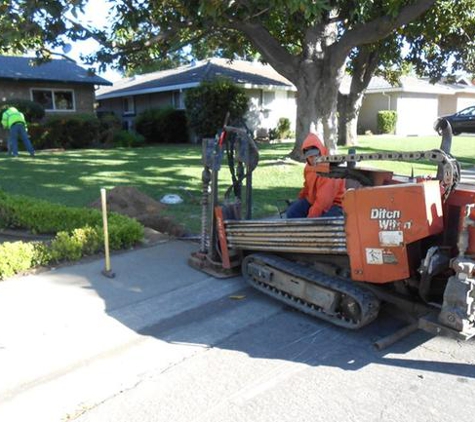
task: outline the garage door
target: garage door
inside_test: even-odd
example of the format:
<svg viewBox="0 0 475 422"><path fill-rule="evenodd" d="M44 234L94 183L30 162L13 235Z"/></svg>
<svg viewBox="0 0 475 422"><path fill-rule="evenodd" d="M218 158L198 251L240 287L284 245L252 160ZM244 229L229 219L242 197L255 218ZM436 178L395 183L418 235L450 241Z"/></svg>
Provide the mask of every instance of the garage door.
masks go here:
<svg viewBox="0 0 475 422"><path fill-rule="evenodd" d="M404 136L429 135L435 135L433 124L437 117L438 101L436 96L419 96L415 94L406 94L398 98L397 107L398 119L396 129L396 134Z"/></svg>

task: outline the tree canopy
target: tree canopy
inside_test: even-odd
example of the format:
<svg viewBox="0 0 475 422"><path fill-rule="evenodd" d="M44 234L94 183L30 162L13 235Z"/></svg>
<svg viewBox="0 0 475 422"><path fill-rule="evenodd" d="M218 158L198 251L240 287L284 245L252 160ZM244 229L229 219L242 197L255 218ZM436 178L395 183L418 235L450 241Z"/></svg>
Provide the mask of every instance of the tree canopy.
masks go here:
<svg viewBox="0 0 475 422"><path fill-rule="evenodd" d="M293 83L297 88L297 141L294 154L298 156L300 144L312 125L322 134L330 148L335 148L337 129L337 106L338 90L348 58L353 49L361 45L376 42L386 37L396 29L410 22L432 7L437 0L319 0L315 1L303 0L227 0L171 0L151 2L139 0L118 1L112 10L116 15L110 34L97 32L95 36L105 48L95 57L103 62L115 60L119 67L126 67L129 63L153 61L170 51L178 51L186 46L191 46L192 54L199 58L213 53L226 57L246 57L258 53L260 58Z"/></svg>
<svg viewBox="0 0 475 422"><path fill-rule="evenodd" d="M346 67L351 57L357 58L360 53L369 59L376 51L381 58L381 45L388 45L387 37L394 37L393 46L402 47L401 39L406 39L410 46L408 57L420 71L440 73L460 36L471 49L459 48L455 57L467 63L473 60L473 19L473 0L334 0L165 0L159 1L137 0L110 0L112 19L111 29L104 30L83 27L76 17L87 0L49 0L1 2L0 27L7 36L0 45L1 52L38 48L46 44L59 47L65 39L57 36L63 34L74 40L93 37L104 47L89 59L90 64L99 63L104 67L111 63L122 70L143 69L149 64L162 59L183 60L182 55L191 55L198 59L214 55L231 58L258 58L268 63L297 87L297 140L294 154L298 155L299 146L311 126L315 126L331 149L336 147L338 90ZM456 28L460 21L464 22L463 34ZM378 60L373 73L382 62Z"/></svg>
<svg viewBox="0 0 475 422"><path fill-rule="evenodd" d="M430 9L423 17L412 22L400 31L410 48L406 59L414 65L418 74L430 77L434 82L445 76L462 70L475 76L475 0L439 0L434 8Z"/></svg>
<svg viewBox="0 0 475 422"><path fill-rule="evenodd" d="M86 39L91 35L75 18L82 9L86 0L14 0L0 0L0 30L2 35L0 39L0 54L18 54L33 51L37 54L38 58L47 58L53 48L65 46L69 39L74 40Z"/></svg>
<svg viewBox="0 0 475 422"><path fill-rule="evenodd" d="M443 78L452 79L456 73L462 71L475 75L475 44L473 40L475 33L475 0L439 0L434 7L404 27L400 28L384 39L375 43L360 46L352 51L347 69L352 75L350 91L347 95L340 95L338 104L339 114L339 143L356 144L356 124L364 93L373 75L380 75L394 85L398 84L401 76L411 72L421 77L427 77L434 83Z"/></svg>

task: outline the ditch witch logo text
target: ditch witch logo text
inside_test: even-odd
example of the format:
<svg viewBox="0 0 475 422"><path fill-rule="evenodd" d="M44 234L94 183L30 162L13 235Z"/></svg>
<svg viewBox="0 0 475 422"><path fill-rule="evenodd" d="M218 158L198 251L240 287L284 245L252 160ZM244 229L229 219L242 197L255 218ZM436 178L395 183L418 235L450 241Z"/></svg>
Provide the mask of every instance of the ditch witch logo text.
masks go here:
<svg viewBox="0 0 475 422"><path fill-rule="evenodd" d="M383 208L372 208L370 214L370 220L378 220L380 230L399 230L401 227L401 210L391 210Z"/></svg>

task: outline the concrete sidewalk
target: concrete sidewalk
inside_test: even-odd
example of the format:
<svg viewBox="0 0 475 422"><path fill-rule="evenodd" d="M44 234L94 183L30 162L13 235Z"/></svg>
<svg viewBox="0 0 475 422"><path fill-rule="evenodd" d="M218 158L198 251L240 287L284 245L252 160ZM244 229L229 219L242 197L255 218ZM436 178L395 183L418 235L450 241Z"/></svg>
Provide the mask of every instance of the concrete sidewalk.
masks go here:
<svg viewBox="0 0 475 422"><path fill-rule="evenodd" d="M65 267L40 274L13 278L0 283L0 420L7 422L31 420L52 422L71 418L89 403L98 403L117 393L117 386L123 384L122 389L134 383L148 367L166 368L202 347L198 345L176 349L154 339L156 348L144 347L149 338L143 331L186 311L233 294L244 287L240 279L219 281L189 267L186 262L190 253L198 249L196 244L180 241L170 241L164 244L112 256L112 268L116 275L112 280L100 274L104 264L102 260ZM154 352L160 349L160 361ZM97 371L104 375L98 378Z"/></svg>
<svg viewBox="0 0 475 422"><path fill-rule="evenodd" d="M461 343L417 332L383 353L371 346L376 339L394 332L394 320L383 315L370 325L358 331L344 330L294 311L248 287L241 278L218 280L190 268L186 262L191 252L199 249L197 244L181 241L170 242L112 256L112 267L117 275L113 280L102 276L103 260L79 264L36 275L14 278L0 283L0 421L4 422L202 422L272 422L364 420L395 422L425 422L429 421L471 422L475 413L475 404L466 398L475 395L475 342Z"/></svg>

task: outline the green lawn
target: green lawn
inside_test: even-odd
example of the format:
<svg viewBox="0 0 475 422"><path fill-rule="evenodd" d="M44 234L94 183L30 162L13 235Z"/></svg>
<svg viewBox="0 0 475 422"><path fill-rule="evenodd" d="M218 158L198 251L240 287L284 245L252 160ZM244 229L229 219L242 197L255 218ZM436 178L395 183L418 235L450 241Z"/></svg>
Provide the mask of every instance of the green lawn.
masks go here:
<svg viewBox="0 0 475 422"><path fill-rule="evenodd" d="M193 145L165 145L135 149L91 150L80 150L61 152L38 152L36 159L24 155L14 159L4 153L0 153L0 187L7 192L45 199L54 202L74 206L85 206L99 197L101 187L109 189L119 185L134 186L158 201L165 194L177 193L185 199L183 204L169 206L166 213L187 226L194 232L199 232L201 210L199 203L201 196L201 147ZM284 199L295 197L301 186L303 165L285 158L293 144L282 144L260 145L260 163L253 175L253 214L257 217L275 214L278 206L282 208ZM396 151L423 150L437 148L440 143L440 137L410 137L406 138L367 136L361 138L357 153L377 150ZM454 137L452 151L453 155L459 159L463 166L475 166L475 137ZM416 175L434 173L436 166L423 163L370 163L374 166L384 167L400 174L410 174L412 166ZM221 194L231 183L225 162L220 173ZM347 152L342 148L341 153Z"/></svg>

